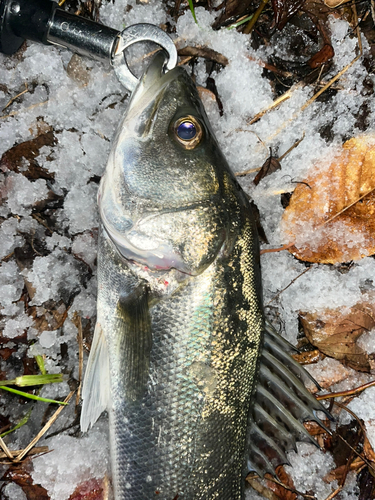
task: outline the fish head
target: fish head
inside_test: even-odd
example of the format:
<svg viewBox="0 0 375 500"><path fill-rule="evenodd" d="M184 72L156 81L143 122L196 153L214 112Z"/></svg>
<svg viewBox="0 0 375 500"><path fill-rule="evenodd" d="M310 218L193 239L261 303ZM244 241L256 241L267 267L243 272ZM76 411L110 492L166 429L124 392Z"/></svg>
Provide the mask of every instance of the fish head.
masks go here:
<svg viewBox="0 0 375 500"><path fill-rule="evenodd" d="M173 268L191 275L199 274L213 262L230 233L227 205L232 197L227 192L232 178L225 159L219 148L195 86L187 72L181 66L163 74L164 55L159 53L147 69L134 92L125 115L116 135L105 172L100 185L98 200L102 222L111 239L124 258L143 264L152 270L168 270Z"/></svg>

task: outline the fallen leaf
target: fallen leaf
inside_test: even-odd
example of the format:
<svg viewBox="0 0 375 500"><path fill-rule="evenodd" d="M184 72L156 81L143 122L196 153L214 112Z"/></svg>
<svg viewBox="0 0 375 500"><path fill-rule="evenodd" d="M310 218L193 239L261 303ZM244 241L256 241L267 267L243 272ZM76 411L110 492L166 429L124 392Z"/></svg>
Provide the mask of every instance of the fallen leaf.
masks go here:
<svg viewBox="0 0 375 500"><path fill-rule="evenodd" d="M308 62L309 66L313 69L317 68L326 63L331 59L334 57L334 52L333 47L329 44L325 44L320 51L315 54L310 59Z"/></svg>
<svg viewBox="0 0 375 500"><path fill-rule="evenodd" d="M246 478L246 480L254 490L262 495L262 496L268 500L279 500L279 497L274 493L268 487L264 486L260 480L256 477L252 476L254 475L249 474Z"/></svg>
<svg viewBox="0 0 375 500"><path fill-rule="evenodd" d="M70 60L66 69L68 76L76 82L79 86L83 87L87 86L90 80L90 69L86 65L83 58L77 54L73 54Z"/></svg>
<svg viewBox="0 0 375 500"><path fill-rule="evenodd" d="M267 483L268 487L275 493L280 500L297 500L297 495L293 492L274 482L268 480ZM291 477L285 470L282 465L276 468L276 475L280 482L291 488L295 489L293 481Z"/></svg>
<svg viewBox="0 0 375 500"><path fill-rule="evenodd" d="M286 243L295 244L288 250L296 257L304 261L323 263L336 263L357 260L375 253L375 135L352 138L332 157L315 165L306 179L297 186L284 213L282 222Z"/></svg>
<svg viewBox="0 0 375 500"><path fill-rule="evenodd" d="M19 144L11 148L3 154L0 160L0 169L4 171L10 170L22 174L29 179L37 179L41 178L50 180L54 178L54 173L47 170L39 165L36 159L39 154L40 149L44 146L51 146L55 145L57 141L52 130L39 135L35 138Z"/></svg>
<svg viewBox="0 0 375 500"><path fill-rule="evenodd" d="M69 500L103 500L103 488L102 483L95 479L91 479L82 483L77 486L75 490L69 498Z"/></svg>
<svg viewBox="0 0 375 500"><path fill-rule="evenodd" d="M374 476L372 472L368 466L360 472L357 483L360 491L359 493L358 500L368 500L374 498L375 480Z"/></svg>
<svg viewBox="0 0 375 500"><path fill-rule="evenodd" d="M342 465L331 471L323 478L324 481L328 483L335 481L339 482L340 484L342 480L346 471L347 465L345 464L346 465ZM365 463L360 457L356 457L354 461L350 464L349 469L351 471L357 471L362 468L365 464Z"/></svg>
<svg viewBox="0 0 375 500"><path fill-rule="evenodd" d="M369 303L361 303L354 306L343 313L340 309L334 310L329 310L319 313L310 313L304 312L300 313L300 319L306 336L311 344L318 348L323 353L338 360L343 361L350 367L359 371L369 372L370 368L368 355L356 342L364 332L369 331L375 327L375 308L373 304Z"/></svg>
<svg viewBox="0 0 375 500"><path fill-rule="evenodd" d="M40 333L44 331L52 331L56 330L61 327L62 327L67 317L68 312L64 303L60 302L59 304L54 304L54 307L50 309L47 309L43 307L39 307L33 306L28 308L28 313L34 320L33 327L37 329Z"/></svg>
<svg viewBox="0 0 375 500"><path fill-rule="evenodd" d="M33 480L30 474L25 468L21 466L22 467L16 467L9 469L6 473L1 479L7 482L11 481L15 483L21 487L27 498L27 500L50 500L49 496L46 489L39 485L33 483Z"/></svg>
<svg viewBox="0 0 375 500"><path fill-rule="evenodd" d="M281 166L279 161L277 157L272 156L272 152L270 152L270 156L268 157L255 177L253 181L254 185L258 185L261 180L265 177L275 172L276 171L281 169Z"/></svg>
<svg viewBox="0 0 375 500"><path fill-rule="evenodd" d="M292 356L299 364L303 365L315 363L324 358L324 357L318 349L315 349L315 350L293 354Z"/></svg>

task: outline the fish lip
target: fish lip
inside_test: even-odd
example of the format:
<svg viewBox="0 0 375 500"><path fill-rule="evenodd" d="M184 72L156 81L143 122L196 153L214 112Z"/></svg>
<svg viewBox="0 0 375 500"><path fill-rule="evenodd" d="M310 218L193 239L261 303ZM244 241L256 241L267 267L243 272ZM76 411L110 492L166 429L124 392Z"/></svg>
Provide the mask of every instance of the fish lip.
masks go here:
<svg viewBox="0 0 375 500"><path fill-rule="evenodd" d="M178 77L181 73L182 68L176 67L164 73L164 68L166 60L166 55L164 51L160 51L155 56L149 65L147 69L134 90L128 106L127 115L128 120L138 115L154 101L162 96L168 85Z"/></svg>

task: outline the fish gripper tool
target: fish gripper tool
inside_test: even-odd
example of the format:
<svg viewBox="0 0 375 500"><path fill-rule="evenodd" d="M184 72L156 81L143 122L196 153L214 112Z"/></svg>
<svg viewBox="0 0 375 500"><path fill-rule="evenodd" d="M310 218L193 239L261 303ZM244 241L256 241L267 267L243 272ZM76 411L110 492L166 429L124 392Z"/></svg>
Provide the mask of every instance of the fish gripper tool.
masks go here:
<svg viewBox="0 0 375 500"><path fill-rule="evenodd" d="M122 32L85 18L68 12L60 8L57 3L50 0L0 0L0 52L10 55L16 52L25 40L30 40L47 45L57 45L67 48L76 53L96 59L108 61L113 67L121 83L130 90L134 89L138 80L130 70L124 56L124 51L131 45L138 42L149 41L156 43L164 49L168 56L166 66L167 71L177 65L177 51L171 38L157 26L145 23L136 24L128 27Z"/></svg>

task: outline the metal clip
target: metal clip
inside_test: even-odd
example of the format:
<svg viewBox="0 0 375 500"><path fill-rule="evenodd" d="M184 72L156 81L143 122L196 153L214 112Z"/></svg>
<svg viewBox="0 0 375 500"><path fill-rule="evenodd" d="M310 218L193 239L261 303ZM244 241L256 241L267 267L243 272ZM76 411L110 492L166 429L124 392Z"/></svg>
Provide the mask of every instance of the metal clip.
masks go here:
<svg viewBox="0 0 375 500"><path fill-rule="evenodd" d="M154 25L146 23L140 23L127 28L120 33L118 44L112 57L112 63L115 72L120 82L128 89L133 91L138 83L138 79L130 70L124 55L125 49L138 42L150 41L155 43L164 49L168 56L168 60L166 64L166 70L172 70L177 64L177 50L171 38L163 31L158 27Z"/></svg>

